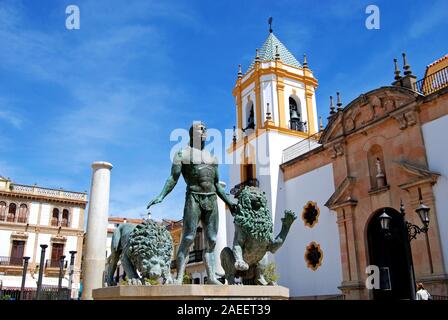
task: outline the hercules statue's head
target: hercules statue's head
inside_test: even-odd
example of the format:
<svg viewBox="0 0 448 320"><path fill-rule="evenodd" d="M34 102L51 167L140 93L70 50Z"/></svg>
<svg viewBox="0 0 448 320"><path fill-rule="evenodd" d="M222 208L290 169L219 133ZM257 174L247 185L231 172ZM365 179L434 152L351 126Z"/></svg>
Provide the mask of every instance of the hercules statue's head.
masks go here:
<svg viewBox="0 0 448 320"><path fill-rule="evenodd" d="M207 136L207 129L204 123L200 121L194 121L189 131L190 141L190 146L194 147L198 149L202 149L204 146Z"/></svg>

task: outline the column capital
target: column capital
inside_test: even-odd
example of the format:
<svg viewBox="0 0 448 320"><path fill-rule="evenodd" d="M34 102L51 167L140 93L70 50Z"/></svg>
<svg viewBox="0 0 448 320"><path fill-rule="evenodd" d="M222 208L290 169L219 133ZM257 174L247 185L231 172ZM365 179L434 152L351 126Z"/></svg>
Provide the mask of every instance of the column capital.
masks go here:
<svg viewBox="0 0 448 320"><path fill-rule="evenodd" d="M111 163L103 161L97 161L92 163L92 168L95 169L105 168L110 170L114 167L113 166Z"/></svg>

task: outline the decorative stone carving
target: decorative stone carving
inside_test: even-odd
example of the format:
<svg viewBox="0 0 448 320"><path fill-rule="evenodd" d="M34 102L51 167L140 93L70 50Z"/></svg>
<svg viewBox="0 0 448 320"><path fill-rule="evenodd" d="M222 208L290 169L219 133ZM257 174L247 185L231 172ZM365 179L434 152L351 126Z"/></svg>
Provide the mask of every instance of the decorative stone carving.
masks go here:
<svg viewBox="0 0 448 320"><path fill-rule="evenodd" d="M384 113L381 99L374 95L371 95L369 98L369 102L371 109L372 113L371 113L370 117L366 117L367 119L368 120L363 123L366 123L375 119L376 118L378 118L380 114Z"/></svg>
<svg viewBox="0 0 448 320"><path fill-rule="evenodd" d="M349 132L355 129L355 121L351 118L349 117L345 119L345 123L344 127L346 132Z"/></svg>
<svg viewBox="0 0 448 320"><path fill-rule="evenodd" d="M385 186L385 176L383 172L382 173L381 162L379 158L377 158L376 161L376 169L377 173L376 176L377 184L377 188L381 188Z"/></svg>
<svg viewBox="0 0 448 320"><path fill-rule="evenodd" d="M332 147L331 154L331 158L335 158L344 154L344 148L342 142L337 142L339 143L335 143Z"/></svg>
<svg viewBox="0 0 448 320"><path fill-rule="evenodd" d="M399 125L399 128L402 130L406 128L407 126L407 122L405 118L403 113L401 113L396 115L395 114L394 119L398 121Z"/></svg>
<svg viewBox="0 0 448 320"><path fill-rule="evenodd" d="M406 112L404 116L405 116L407 123L408 126L412 126L416 124L417 122L416 115L415 111L411 110L411 111Z"/></svg>
<svg viewBox="0 0 448 320"><path fill-rule="evenodd" d="M389 112L395 109L395 100L394 100L390 97L383 99L383 106L386 112Z"/></svg>
<svg viewBox="0 0 448 320"><path fill-rule="evenodd" d="M416 124L417 122L417 116L415 111L413 110L409 110L393 115L394 119L398 121L400 129L403 130L407 128L408 126L412 126Z"/></svg>

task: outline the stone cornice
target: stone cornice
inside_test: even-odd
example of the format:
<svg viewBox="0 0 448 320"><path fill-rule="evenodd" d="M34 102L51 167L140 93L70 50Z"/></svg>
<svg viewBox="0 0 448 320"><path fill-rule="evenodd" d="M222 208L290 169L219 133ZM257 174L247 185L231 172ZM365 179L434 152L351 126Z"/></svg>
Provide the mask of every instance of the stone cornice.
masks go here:
<svg viewBox="0 0 448 320"><path fill-rule="evenodd" d="M87 204L87 201L83 200L79 200L63 198L49 197L38 195L24 193L20 193L5 191L0 191L0 197L7 197L16 199L37 200L35 201L46 202L65 204L69 204L73 205L78 206L85 209Z"/></svg>

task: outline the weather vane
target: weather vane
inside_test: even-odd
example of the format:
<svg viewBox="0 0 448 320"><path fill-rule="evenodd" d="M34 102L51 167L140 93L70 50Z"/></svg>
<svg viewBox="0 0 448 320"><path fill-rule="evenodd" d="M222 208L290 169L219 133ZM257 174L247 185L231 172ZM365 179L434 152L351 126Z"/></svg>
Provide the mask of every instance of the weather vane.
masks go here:
<svg viewBox="0 0 448 320"><path fill-rule="evenodd" d="M268 23L270 27L269 30L270 34L271 33L273 32L272 27L272 23L273 19L271 16L268 20Z"/></svg>

